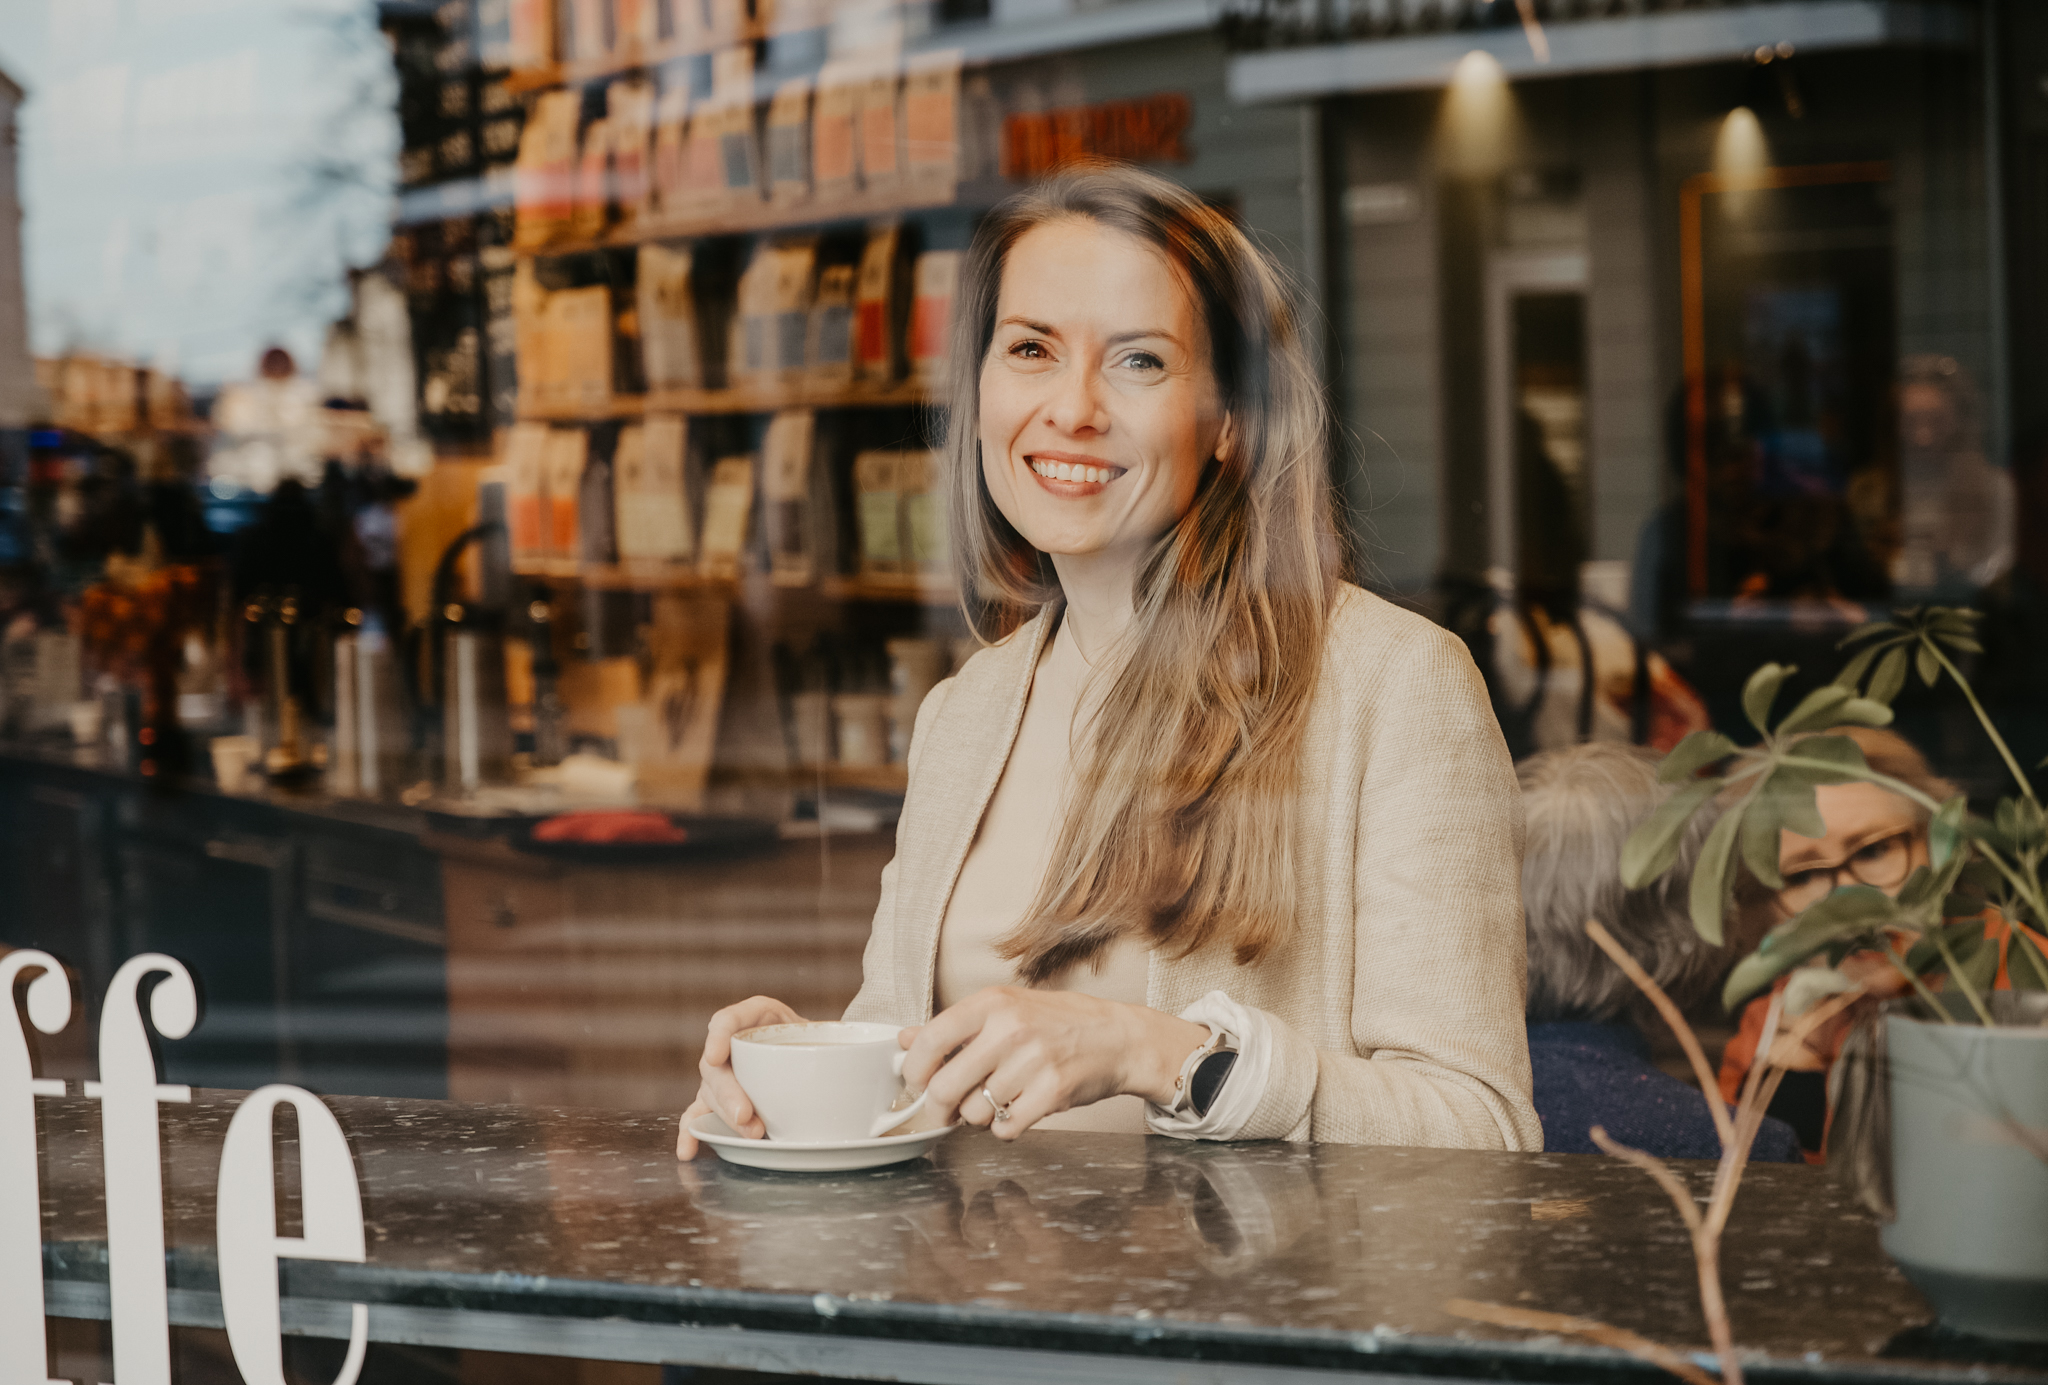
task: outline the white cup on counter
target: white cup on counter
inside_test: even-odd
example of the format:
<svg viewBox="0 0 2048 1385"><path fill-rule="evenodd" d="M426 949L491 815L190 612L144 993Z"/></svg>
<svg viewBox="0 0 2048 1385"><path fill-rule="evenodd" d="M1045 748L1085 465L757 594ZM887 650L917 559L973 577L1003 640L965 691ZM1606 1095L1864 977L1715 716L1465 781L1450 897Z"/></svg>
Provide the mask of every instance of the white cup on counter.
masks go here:
<svg viewBox="0 0 2048 1385"><path fill-rule="evenodd" d="M924 1108L926 1097L922 1094L901 1109L894 1109L905 1093L900 1076L906 1053L899 1045L897 1026L870 1023L808 1022L756 1027L742 1032L733 1039L731 1061L735 1077L764 1122L770 1141L798 1144L836 1143L880 1137L910 1120Z"/></svg>
<svg viewBox="0 0 2048 1385"><path fill-rule="evenodd" d="M258 761L262 753L262 746L255 736L231 735L211 738L209 747L216 783L222 792L243 792L247 787L251 769Z"/></svg>

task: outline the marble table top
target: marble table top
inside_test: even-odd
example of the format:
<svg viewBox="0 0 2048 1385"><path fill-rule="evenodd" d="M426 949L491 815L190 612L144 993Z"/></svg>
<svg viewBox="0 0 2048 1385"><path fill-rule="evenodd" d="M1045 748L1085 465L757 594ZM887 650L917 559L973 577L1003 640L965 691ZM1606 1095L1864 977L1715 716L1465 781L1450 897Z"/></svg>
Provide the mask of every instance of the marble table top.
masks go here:
<svg viewBox="0 0 2048 1385"><path fill-rule="evenodd" d="M1211 1145L1137 1136L1034 1132L1013 1143L965 1130L913 1164L849 1175L772 1174L673 1158L675 1119L651 1114L330 1097L357 1159L369 1239L367 1265L288 1262L282 1269L288 1301L371 1304L373 1338L382 1311L674 1325L1031 1352L1505 1380L1671 1379L1608 1348L1460 1319L1445 1304L1461 1298L1598 1319L1691 1352L1706 1344L1689 1246L1673 1207L1643 1173L1604 1157L1265 1143ZM1880 1252L1876 1225L1821 1170L1759 1165L1748 1172L1724 1246L1724 1277L1736 1337L1757 1380L2048 1380L2048 1355L1952 1339L1930 1326L1926 1303ZM106 1281L97 1104L74 1097L38 1101L44 1145L45 1259L56 1313ZM213 1290L213 1202L220 1143L239 1094L200 1091L191 1105L162 1107L171 1285L189 1301ZM280 1231L290 1235L297 1210L289 1187L282 1192ZM1678 1165L1705 1198L1712 1167Z"/></svg>

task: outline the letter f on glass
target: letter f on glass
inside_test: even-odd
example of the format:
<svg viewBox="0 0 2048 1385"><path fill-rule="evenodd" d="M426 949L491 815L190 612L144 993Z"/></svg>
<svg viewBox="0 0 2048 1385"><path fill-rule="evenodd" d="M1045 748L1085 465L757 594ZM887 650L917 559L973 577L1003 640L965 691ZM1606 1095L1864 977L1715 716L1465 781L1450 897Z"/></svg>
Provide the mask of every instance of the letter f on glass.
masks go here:
<svg viewBox="0 0 2048 1385"><path fill-rule="evenodd" d="M148 974L166 974L150 995L150 1017L156 1031L173 1040L187 1036L198 1020L197 991L184 965L166 955L150 953L131 958L118 969L104 997L99 1036L100 1081L85 1083L85 1096L101 1100L101 1112L114 1368L116 1385L171 1385L158 1102L190 1102L190 1088L157 1084L156 1062L140 1010L139 986Z"/></svg>
<svg viewBox="0 0 2048 1385"><path fill-rule="evenodd" d="M0 1040L0 1381L7 1385L63 1385L48 1379L35 1096L63 1096L64 1082L35 1078L28 1035L15 1023ZM24 973L41 969L26 989L28 1020L42 1033L55 1035L67 1026L73 1010L69 981L57 959L42 951L23 949L0 956L0 987L13 1019L15 988Z"/></svg>

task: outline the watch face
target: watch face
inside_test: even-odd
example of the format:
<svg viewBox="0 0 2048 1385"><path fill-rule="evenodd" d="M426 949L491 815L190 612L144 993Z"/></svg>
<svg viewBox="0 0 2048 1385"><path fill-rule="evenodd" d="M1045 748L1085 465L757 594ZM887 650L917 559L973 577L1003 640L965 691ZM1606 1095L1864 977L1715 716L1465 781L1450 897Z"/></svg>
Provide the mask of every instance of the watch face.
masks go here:
<svg viewBox="0 0 2048 1385"><path fill-rule="evenodd" d="M1198 1117L1206 1114L1237 1058L1237 1052L1230 1050L1220 1050L1205 1057L1197 1067L1190 1084L1190 1103Z"/></svg>

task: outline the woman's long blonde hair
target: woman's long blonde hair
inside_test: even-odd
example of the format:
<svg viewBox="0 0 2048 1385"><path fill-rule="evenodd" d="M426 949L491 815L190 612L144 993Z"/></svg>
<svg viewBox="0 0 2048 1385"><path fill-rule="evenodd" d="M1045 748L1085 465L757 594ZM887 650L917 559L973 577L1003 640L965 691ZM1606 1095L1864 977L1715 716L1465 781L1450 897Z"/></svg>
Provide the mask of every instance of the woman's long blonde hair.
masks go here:
<svg viewBox="0 0 2048 1385"><path fill-rule="evenodd" d="M1337 585L1338 556L1327 474L1327 413L1281 273L1228 218L1168 180L1128 166L1091 164L1061 173L999 205L977 230L958 289L946 453L951 520L977 632L988 638L1033 608L1058 608L1061 592L1051 563L1002 516L984 482L978 443L980 373L993 338L1001 278L1010 248L1029 230L1053 221L1084 218L1156 249L1186 282L1208 335L1215 379L1236 433L1228 458L1208 461L1188 512L1150 546L1139 565L1122 666L1097 713L1046 874L1030 911L1001 947L1027 985L1046 982L1127 935L1184 955L1212 942L1228 942L1243 965L1287 937L1295 909L1293 838L1298 759Z"/></svg>

